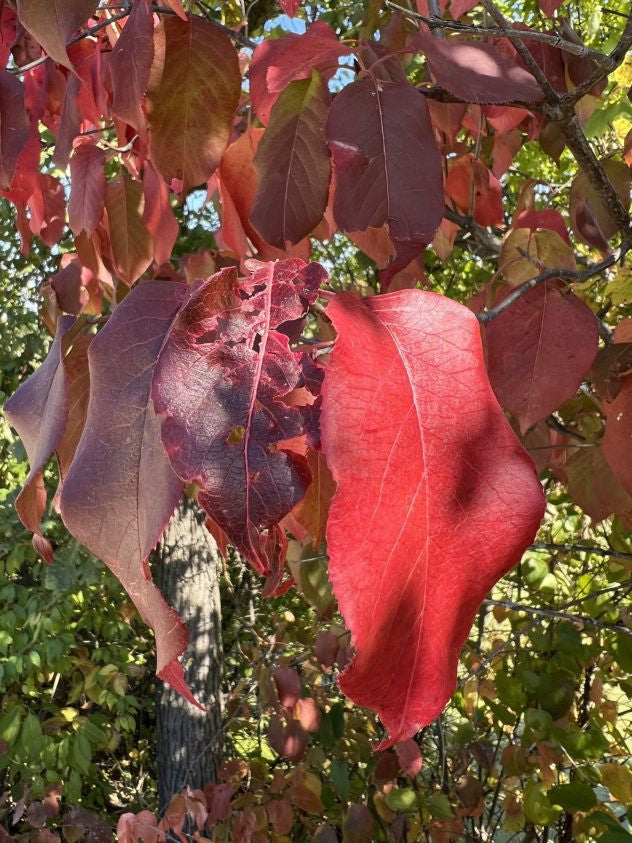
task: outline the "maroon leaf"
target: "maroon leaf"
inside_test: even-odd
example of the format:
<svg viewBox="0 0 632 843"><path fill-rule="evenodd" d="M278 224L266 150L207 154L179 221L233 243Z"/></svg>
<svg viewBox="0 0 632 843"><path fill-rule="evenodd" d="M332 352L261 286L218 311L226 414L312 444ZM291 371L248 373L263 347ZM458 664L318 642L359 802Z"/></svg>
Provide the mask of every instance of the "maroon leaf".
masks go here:
<svg viewBox="0 0 632 843"><path fill-rule="evenodd" d="M458 657L478 607L490 588L518 559L535 534L545 504L532 462L520 445L496 401L487 380L477 318L463 306L435 293L409 290L363 299L354 293L338 294L327 308L338 334L323 386L322 446L337 486L328 522L329 576L356 649L356 656L340 678L341 689L360 705L370 707L378 713L390 733L382 748L405 740L437 716L455 688Z"/></svg>
<svg viewBox="0 0 632 843"><path fill-rule="evenodd" d="M19 155L29 138L30 128L29 120L24 105L24 87L21 81L4 69L0 69L0 189L7 189L11 183L16 167Z"/></svg>
<svg viewBox="0 0 632 843"><path fill-rule="evenodd" d="M278 576L284 553L282 531L277 524L304 495L311 478L305 458L283 447L283 442L306 433L306 418L302 407L288 407L282 399L301 384L300 356L290 351L288 337L277 330L286 322L302 317L326 274L318 264L307 265L298 259L265 264L252 262L253 277L238 281L235 269L223 269L200 287L181 311L170 332L156 369L152 394L157 412L163 415L162 440L175 470L184 482L195 482L201 490L197 498L208 514L261 574Z"/></svg>
<svg viewBox="0 0 632 843"><path fill-rule="evenodd" d="M174 473L160 441L160 426L149 397L153 369L168 330L189 291L185 285L166 281L151 281L139 285L128 294L93 341L89 352L91 392L86 425L61 493L61 515L70 532L105 562L126 589L144 621L155 631L157 652L157 674L193 702L178 659L186 647L188 635L176 612L167 605L151 579L147 557L158 541L181 495L182 483Z"/></svg>
<svg viewBox="0 0 632 843"><path fill-rule="evenodd" d="M149 0L134 0L133 8L122 32L111 53L109 64L113 90L112 110L115 115L139 131L145 126L145 119L141 105L147 87L154 54L153 41L153 15Z"/></svg>
<svg viewBox="0 0 632 843"><path fill-rule="evenodd" d="M292 82L282 93L272 109L271 119L258 148L254 162L259 178L259 185L249 220L266 242L283 249L287 243L296 244L311 232L322 219L328 200L330 176L329 155L324 135L330 100L329 92L319 73L314 69L311 78Z"/></svg>
<svg viewBox="0 0 632 843"><path fill-rule="evenodd" d="M397 744L396 743L395 750L402 771L408 775L413 777L419 773L422 767L422 756L419 746L413 738Z"/></svg>
<svg viewBox="0 0 632 843"><path fill-rule="evenodd" d="M274 672L273 677L281 705L287 708L292 708L298 701L300 697L301 685L300 677L296 669L289 668L280 668Z"/></svg>
<svg viewBox="0 0 632 843"><path fill-rule="evenodd" d="M34 533L33 543L38 553L50 563L54 560L51 543L41 534L40 524L46 505L46 492L43 476L43 468L62 439L66 427L68 412L66 373L63 364L63 339L74 326L76 320L70 316L64 316L59 319L55 337L45 361L20 387L6 403L4 409L9 421L16 430L24 444L29 461L30 469L24 487L16 500L16 510L24 526Z"/></svg>
<svg viewBox="0 0 632 843"><path fill-rule="evenodd" d="M336 183L334 214L338 226L345 231L360 231L388 223L390 238L396 250L396 256L386 272L386 281L406 266L432 240L444 214L441 161L424 97L409 84L385 82L366 76L345 88L334 98L325 134L333 156Z"/></svg>
<svg viewBox="0 0 632 843"><path fill-rule="evenodd" d="M85 142L76 147L70 160L71 190L68 208L69 222L70 227L75 234L80 234L83 229L90 236L100 222L103 212L105 200L105 179L104 174L105 156L103 151L91 142Z"/></svg>
<svg viewBox="0 0 632 843"><path fill-rule="evenodd" d="M467 102L479 103L540 102L544 96L534 77L527 71L490 44L452 39L438 39L426 32L418 31L407 49L421 51L426 56L430 69L438 84L455 96Z"/></svg>
<svg viewBox="0 0 632 843"><path fill-rule="evenodd" d="M632 378L628 376L622 379L621 386L615 398L607 407L606 427L603 442L603 449L604 455L616 477L628 494L632 495Z"/></svg>
<svg viewBox="0 0 632 843"><path fill-rule="evenodd" d="M599 337L597 321L589 308L575 296L560 289L553 280L539 285L520 298L486 326L488 371L493 389L500 403L516 417L523 433L537 422L547 417L563 403L574 395L597 355Z"/></svg>

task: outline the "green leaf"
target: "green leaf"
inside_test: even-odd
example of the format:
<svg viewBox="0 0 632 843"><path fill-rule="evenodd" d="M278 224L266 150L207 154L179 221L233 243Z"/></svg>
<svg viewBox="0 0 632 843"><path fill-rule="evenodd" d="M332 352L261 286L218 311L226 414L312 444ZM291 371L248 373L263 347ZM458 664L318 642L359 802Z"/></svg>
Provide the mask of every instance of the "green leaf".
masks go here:
<svg viewBox="0 0 632 843"><path fill-rule="evenodd" d="M553 787L548 793L548 797L553 804L561 806L566 813L574 813L578 811L588 811L596 804L597 798L592 788L588 784L577 781L571 783Z"/></svg>
<svg viewBox="0 0 632 843"><path fill-rule="evenodd" d="M331 770L331 779L335 789L341 799L345 802L349 802L349 774L347 762L336 759L332 761Z"/></svg>
<svg viewBox="0 0 632 843"><path fill-rule="evenodd" d="M416 792L411 789L395 789L386 795L385 799L386 803L391 810L396 811L408 812L417 811L419 807ZM443 797L447 802L447 797Z"/></svg>
<svg viewBox="0 0 632 843"><path fill-rule="evenodd" d="M21 722L24 709L20 706L15 706L4 713L0 718L0 738L4 740L7 744L12 745L16 739L20 731Z"/></svg>
<svg viewBox="0 0 632 843"><path fill-rule="evenodd" d="M41 724L38 718L33 713L28 713L22 725L20 736L22 744L25 750L30 757L35 757L39 756L42 744L43 734Z"/></svg>
<svg viewBox="0 0 632 843"><path fill-rule="evenodd" d="M446 795L441 793L435 793L426 799L426 805L432 816L437 819L442 820L446 820L454 818L454 812L451 803Z"/></svg>
<svg viewBox="0 0 632 843"><path fill-rule="evenodd" d="M603 782L614 798L622 804L626 806L632 804L632 773L629 768L620 764L612 763L608 763L602 765L599 769L601 776Z"/></svg>
<svg viewBox="0 0 632 843"><path fill-rule="evenodd" d="M552 805L542 783L531 781L527 783L524 793L524 812L527 819L536 824L541 825L548 825L554 822L562 811L559 807Z"/></svg>

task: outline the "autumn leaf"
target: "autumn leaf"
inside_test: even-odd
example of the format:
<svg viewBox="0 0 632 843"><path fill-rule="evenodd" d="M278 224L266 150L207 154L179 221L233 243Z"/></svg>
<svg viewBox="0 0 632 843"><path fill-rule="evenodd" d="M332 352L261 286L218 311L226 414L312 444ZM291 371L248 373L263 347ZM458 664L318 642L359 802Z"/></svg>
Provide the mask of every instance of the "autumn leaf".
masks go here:
<svg viewBox="0 0 632 843"><path fill-rule="evenodd" d="M488 590L517 560L533 538L543 512L543 494L531 461L516 439L487 382L477 319L465 307L431 292L403 291L364 299L353 293L340 294L328 305L328 313L339 333L323 385L322 446L337 487L330 511L327 535L332 585L356 649L355 658L339 679L342 690L356 703L376 710L389 732L381 748L406 740L436 717L454 690L458 657L477 610ZM502 531L489 527L502 522Z"/></svg>
<svg viewBox="0 0 632 843"><path fill-rule="evenodd" d="M21 151L28 141L30 133L30 125L24 102L24 87L21 81L4 69L0 69L0 189L7 189L11 185Z"/></svg>
<svg viewBox="0 0 632 843"><path fill-rule="evenodd" d="M154 54L153 37L154 33L153 16L149 0L134 0L131 13L110 55L109 70L111 76L113 97L112 110L115 115L140 131L144 128L146 122L142 107L144 95L147 89Z"/></svg>
<svg viewBox="0 0 632 843"><path fill-rule="evenodd" d="M71 37L94 13L98 4L98 0L17 0L17 10L20 21L53 60L72 70L73 66L69 58L66 47Z"/></svg>
<svg viewBox="0 0 632 843"><path fill-rule="evenodd" d="M80 234L83 229L90 236L98 225L103 213L105 201L105 179L104 174L105 156L103 151L91 142L79 144L75 149L70 160L71 188L68 210L69 221L70 227L75 234Z"/></svg>

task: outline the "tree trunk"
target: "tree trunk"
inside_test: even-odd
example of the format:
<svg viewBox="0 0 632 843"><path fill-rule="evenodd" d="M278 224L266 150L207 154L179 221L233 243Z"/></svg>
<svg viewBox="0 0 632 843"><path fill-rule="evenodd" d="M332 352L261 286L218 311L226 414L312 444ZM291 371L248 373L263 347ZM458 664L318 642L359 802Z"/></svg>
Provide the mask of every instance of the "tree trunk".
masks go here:
<svg viewBox="0 0 632 843"><path fill-rule="evenodd" d="M172 795L187 785L198 789L210 781L216 781L222 748L222 704L221 687L222 665L221 612L219 585L219 553L215 542L203 525L203 518L192 502L186 497L171 520L155 554L155 578L167 602L177 610L190 632L189 646L183 657L186 678L194 695L208 710L206 714L190 704L164 683L159 683L157 705L157 744L158 792L160 809L164 810Z"/></svg>

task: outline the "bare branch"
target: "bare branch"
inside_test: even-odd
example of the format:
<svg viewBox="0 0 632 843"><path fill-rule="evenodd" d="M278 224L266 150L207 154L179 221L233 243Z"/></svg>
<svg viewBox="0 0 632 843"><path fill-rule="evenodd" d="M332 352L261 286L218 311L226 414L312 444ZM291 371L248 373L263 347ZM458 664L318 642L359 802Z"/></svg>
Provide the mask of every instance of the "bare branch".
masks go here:
<svg viewBox="0 0 632 843"><path fill-rule="evenodd" d="M457 224L468 231L484 246L491 252L499 255L502 245L501 241L486 229L474 222L472 218L459 214L450 207L446 206L444 214L445 218Z"/></svg>
<svg viewBox="0 0 632 843"><path fill-rule="evenodd" d="M459 33L477 36L488 35L496 37L506 37L513 41L518 40L531 40L548 44L570 53L583 57L592 57L598 60L607 60L607 56L600 52L564 39L560 36L540 32L528 31L520 31L495 27L476 26L468 25L434 16L429 17L407 9L390 0L386 0L386 5L399 12L417 20L421 20L426 23L431 31L437 29L445 29Z"/></svg>

